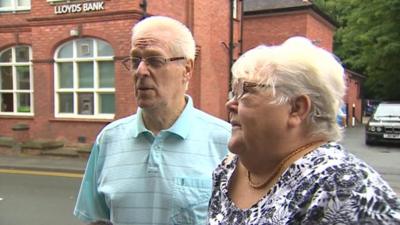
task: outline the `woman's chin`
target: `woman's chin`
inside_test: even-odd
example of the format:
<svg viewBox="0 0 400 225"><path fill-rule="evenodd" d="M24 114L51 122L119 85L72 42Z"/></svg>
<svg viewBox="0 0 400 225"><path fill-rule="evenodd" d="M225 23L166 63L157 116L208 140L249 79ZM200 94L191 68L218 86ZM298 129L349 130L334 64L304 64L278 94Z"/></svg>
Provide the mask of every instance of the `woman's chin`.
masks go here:
<svg viewBox="0 0 400 225"><path fill-rule="evenodd" d="M228 143L228 147L229 151L235 154L239 154L242 150L244 146L242 141L240 140L241 139L233 136L232 136L229 141Z"/></svg>

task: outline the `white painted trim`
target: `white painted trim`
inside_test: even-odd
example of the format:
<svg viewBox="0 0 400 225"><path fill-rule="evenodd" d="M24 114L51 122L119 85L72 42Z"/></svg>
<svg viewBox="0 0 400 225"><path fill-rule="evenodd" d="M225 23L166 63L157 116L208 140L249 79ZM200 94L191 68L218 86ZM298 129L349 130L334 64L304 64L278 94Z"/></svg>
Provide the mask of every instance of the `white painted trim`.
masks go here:
<svg viewBox="0 0 400 225"><path fill-rule="evenodd" d="M116 114L104 114L99 112L100 110L99 95L105 93L115 93L115 87L111 88L99 88L99 73L98 62L114 62L114 56L105 56L97 57L98 53L98 47L97 39L91 38L85 38L93 41L93 57L89 57L81 58L77 57L78 53L77 42L80 39L74 39L59 46L55 52L54 59L55 60L54 67L54 113L55 118L66 118L89 119L113 119ZM73 65L73 88L67 88L59 89L59 83L58 64L63 62L71 62ZM81 62L93 62L93 87L87 88L79 88L79 83L78 64ZM94 107L93 111L93 115L82 115L78 114L78 110L79 104L78 94L85 92L93 93L93 103ZM59 99L58 95L61 93L73 93L73 113L63 113L59 112ZM63 46L71 42L72 41L73 53L71 58L58 58L59 52Z"/></svg>
<svg viewBox="0 0 400 225"><path fill-rule="evenodd" d="M32 50L30 46L26 45L15 45L3 50L2 53L10 49L11 49L11 62L0 62L0 66L11 66L12 74L12 89L8 90L4 90L0 89L0 93L13 93L13 112L1 112L0 110L0 115L24 116L34 116L34 96L33 98L34 93L33 86L34 88L33 81L33 69L31 59L32 61ZM17 84L18 80L17 77L17 73L16 66L29 66L29 84L30 86L28 90L17 90ZM30 93L30 113L24 112L18 112L18 101L17 94L20 93ZM29 61L27 62L16 62L16 47L23 46L28 47Z"/></svg>

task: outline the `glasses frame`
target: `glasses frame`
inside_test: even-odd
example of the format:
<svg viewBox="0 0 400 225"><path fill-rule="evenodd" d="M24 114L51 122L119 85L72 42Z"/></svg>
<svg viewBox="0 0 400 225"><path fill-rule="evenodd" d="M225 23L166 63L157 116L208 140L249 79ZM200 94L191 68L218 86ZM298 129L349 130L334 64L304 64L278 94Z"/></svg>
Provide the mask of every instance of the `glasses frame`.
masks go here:
<svg viewBox="0 0 400 225"><path fill-rule="evenodd" d="M259 83L252 82L240 80L235 84L233 85L232 90L229 94L229 99L240 100L243 96L245 94L249 92L250 90L250 88L257 88L255 87L262 88L268 88L272 86L270 85Z"/></svg>
<svg viewBox="0 0 400 225"><path fill-rule="evenodd" d="M176 57L166 58L162 56L151 56L143 58L130 56L131 57L124 58L122 61L123 66L129 71L136 71L139 67L140 63L143 61L146 65L146 66L151 68L154 69L158 69L162 67L168 63L169 62L181 60L186 59L186 57ZM162 59L161 61L163 62L162 65L158 66L156 66L152 65L149 61L149 59L153 59L155 58ZM138 60L136 64L133 61L133 59L137 59ZM134 66L137 64L137 67ZM128 64L131 63L131 65Z"/></svg>

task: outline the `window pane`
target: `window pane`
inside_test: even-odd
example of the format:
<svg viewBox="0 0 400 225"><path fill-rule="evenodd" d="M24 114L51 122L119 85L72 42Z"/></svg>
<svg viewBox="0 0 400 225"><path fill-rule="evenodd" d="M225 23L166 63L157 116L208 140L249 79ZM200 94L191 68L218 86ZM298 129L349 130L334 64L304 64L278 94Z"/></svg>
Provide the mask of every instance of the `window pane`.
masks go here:
<svg viewBox="0 0 400 225"><path fill-rule="evenodd" d="M0 8L3 7L11 7L12 6L11 1L13 0L0 0Z"/></svg>
<svg viewBox="0 0 400 225"><path fill-rule="evenodd" d="M73 94L71 93L60 93L59 96L59 112L62 113L73 113Z"/></svg>
<svg viewBox="0 0 400 225"><path fill-rule="evenodd" d="M31 112L30 105L30 94L28 93L18 93L17 96L18 112Z"/></svg>
<svg viewBox="0 0 400 225"><path fill-rule="evenodd" d="M114 62L98 62L99 70L99 87L104 88L114 87Z"/></svg>
<svg viewBox="0 0 400 225"><path fill-rule="evenodd" d="M94 110L93 93L82 93L78 94L78 113L84 115L92 115L94 114Z"/></svg>
<svg viewBox="0 0 400 225"><path fill-rule="evenodd" d="M58 63L59 71L59 88L73 88L73 64L72 62L68 62L66 63Z"/></svg>
<svg viewBox="0 0 400 225"><path fill-rule="evenodd" d="M92 57L93 55L93 39L79 39L77 42L77 49L78 57Z"/></svg>
<svg viewBox="0 0 400 225"><path fill-rule="evenodd" d="M12 90L13 88L12 71L12 67L10 66L3 66L1 67L0 68L0 84L1 90Z"/></svg>
<svg viewBox="0 0 400 225"><path fill-rule="evenodd" d="M73 43L72 41L68 43L63 46L60 50L58 54L58 58L72 58L73 56Z"/></svg>
<svg viewBox="0 0 400 225"><path fill-rule="evenodd" d="M16 62L29 62L29 47L25 46L19 46L15 48L16 50Z"/></svg>
<svg viewBox="0 0 400 225"><path fill-rule="evenodd" d="M78 64L79 74L79 87L82 88L89 88L93 87L93 62L81 62Z"/></svg>
<svg viewBox="0 0 400 225"><path fill-rule="evenodd" d="M30 5L30 0L18 0L18 6L22 6L29 7Z"/></svg>
<svg viewBox="0 0 400 225"><path fill-rule="evenodd" d="M30 77L29 66L18 66L17 68L16 66L17 72L17 89L20 90L29 90L30 88Z"/></svg>
<svg viewBox="0 0 400 225"><path fill-rule="evenodd" d="M12 60L12 50L11 48L1 53L0 58L0 62L11 62ZM1 3L1 0L0 1Z"/></svg>
<svg viewBox="0 0 400 225"><path fill-rule="evenodd" d="M0 94L0 98L1 110L3 112L13 112L13 94L11 93L2 93L4 94Z"/></svg>
<svg viewBox="0 0 400 225"><path fill-rule="evenodd" d="M98 48L98 56L112 56L114 55L112 47L107 43L101 40L97 40Z"/></svg>
<svg viewBox="0 0 400 225"><path fill-rule="evenodd" d="M100 113L115 113L115 98L114 94L100 94Z"/></svg>

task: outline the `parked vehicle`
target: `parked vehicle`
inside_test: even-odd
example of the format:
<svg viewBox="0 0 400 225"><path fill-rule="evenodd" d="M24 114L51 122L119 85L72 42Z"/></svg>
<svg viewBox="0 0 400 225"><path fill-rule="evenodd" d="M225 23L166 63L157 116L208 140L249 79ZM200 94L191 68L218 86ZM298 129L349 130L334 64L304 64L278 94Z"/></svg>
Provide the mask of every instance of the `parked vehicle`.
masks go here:
<svg viewBox="0 0 400 225"><path fill-rule="evenodd" d="M379 142L383 142L400 143L400 103L388 102L383 102L378 105L375 111L372 115L366 126L365 133L365 142L368 146Z"/></svg>
<svg viewBox="0 0 400 225"><path fill-rule="evenodd" d="M368 99L365 101L365 105L364 114L366 116L371 116L381 101L379 100L372 100Z"/></svg>

